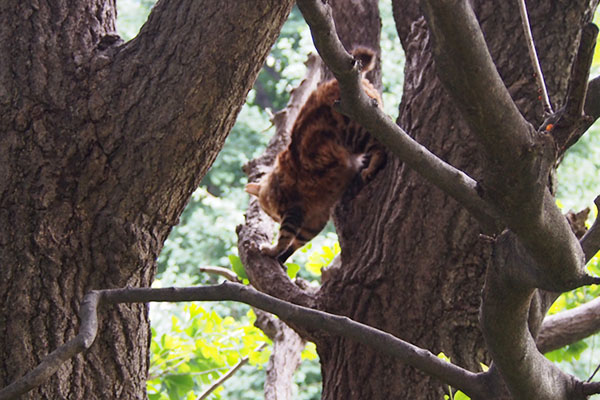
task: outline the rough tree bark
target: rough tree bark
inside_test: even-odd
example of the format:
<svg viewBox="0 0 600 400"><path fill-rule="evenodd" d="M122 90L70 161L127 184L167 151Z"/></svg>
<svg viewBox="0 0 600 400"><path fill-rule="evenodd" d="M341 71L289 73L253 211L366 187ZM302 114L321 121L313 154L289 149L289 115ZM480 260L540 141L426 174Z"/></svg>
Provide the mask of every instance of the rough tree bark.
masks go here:
<svg viewBox="0 0 600 400"><path fill-rule="evenodd" d="M478 399L581 399L600 390L600 384L586 385L560 372L536 351L534 340L552 295L536 289L562 290L598 281L583 275L583 261L600 246L595 239L580 245L548 192L547 161L565 149L548 153L547 143L561 143L560 126L539 131L542 115L517 13L511 4L459 0L421 1L427 22L414 1L394 0L395 17L407 58L407 80L398 123L437 155L477 179L477 195L469 177L456 173L456 181L471 194L461 197L430 175L430 179L457 198L477 197L466 206L511 228L493 240L481 240L479 223L458 204L393 157L383 171L354 197L345 197L334 214L342 247L341 263L328 271L318 292L288 279L277 262L259 255L258 246L268 235L264 218L253 201L247 215L249 223L239 228L241 256L254 287L295 303L346 315L436 352L442 351L472 371L492 356L496 367L486 374L463 374L426 351L417 351L389 335L365 336L372 328L262 297L246 287L201 288L213 299L231 298L260 306L287 317L304 337L314 339L322 359L325 399L441 398L443 386L426 375L365 348L366 336L380 352L401 345L400 358L464 387ZM227 132L255 73L291 4L223 7L219 2L159 3L138 39L122 46L111 34L114 4L89 2L68 8L10 3L0 8L0 50L9 62L0 66L0 104L2 113L0 210L1 228L0 385L23 373L77 328L73 316L83 292L91 288L150 284L155 258L166 235ZM65 364L51 382L28 396L35 398L143 398L148 336L146 315L139 308L122 306L103 314L98 342L83 356ZM590 20L596 0L562 2L529 1L533 30L555 110L563 104L582 27ZM338 24L353 23L340 17L370 15L378 2L336 1ZM353 37L352 29L340 30L347 45L371 43L379 35L376 28ZM351 59L337 51L334 71L347 73ZM189 299L187 290L162 290L158 299L172 298ZM120 301L148 301L152 296L129 300L125 290L111 293ZM302 9L325 7L321 1L298 0ZM318 327L352 338L364 345L323 333ZM597 109L599 94L596 87L591 106ZM472 2L488 46L470 7ZM455 375L439 373L440 364ZM477 317L482 288L481 322ZM343 83L341 108L347 102ZM565 251L547 253L553 245ZM432 166L414 166L424 173Z"/></svg>
<svg viewBox="0 0 600 400"><path fill-rule="evenodd" d="M78 326L77 313L82 296L91 289L131 286L149 286L155 273L155 261L166 236L176 222L189 197L219 151L253 81L293 4L292 0L248 2L194 1L158 2L138 37L124 45L115 34L115 2L111 0L87 0L75 2L24 2L11 0L0 3L0 219L0 388L8 384L35 366L45 354L75 335ZM144 305L114 307L101 317L99 338L88 352L66 363L49 382L25 397L39 399L145 398L145 381L148 365L149 324Z"/></svg>

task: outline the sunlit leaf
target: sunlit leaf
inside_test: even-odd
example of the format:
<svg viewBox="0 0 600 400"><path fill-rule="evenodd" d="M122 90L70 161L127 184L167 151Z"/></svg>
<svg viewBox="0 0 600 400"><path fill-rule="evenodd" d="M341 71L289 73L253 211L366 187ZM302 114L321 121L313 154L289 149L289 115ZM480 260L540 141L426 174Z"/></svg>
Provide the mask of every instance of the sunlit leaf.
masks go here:
<svg viewBox="0 0 600 400"><path fill-rule="evenodd" d="M286 263L287 271L287 275L288 275L290 279L294 279L297 275L300 269L300 265L293 263Z"/></svg>
<svg viewBox="0 0 600 400"><path fill-rule="evenodd" d="M248 279L245 269L239 257L239 256L234 255L232 254L228 256L228 257L232 267L233 271L237 274L240 279Z"/></svg>

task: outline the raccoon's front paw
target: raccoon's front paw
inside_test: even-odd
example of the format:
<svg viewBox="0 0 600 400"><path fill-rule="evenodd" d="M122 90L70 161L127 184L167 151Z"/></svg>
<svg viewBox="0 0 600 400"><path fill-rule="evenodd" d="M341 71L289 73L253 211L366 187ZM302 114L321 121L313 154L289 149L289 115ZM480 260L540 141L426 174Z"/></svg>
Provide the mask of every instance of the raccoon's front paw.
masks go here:
<svg viewBox="0 0 600 400"><path fill-rule="evenodd" d="M370 168L367 168L362 170L360 176L361 174L362 182L364 183L368 183L373 179L377 172Z"/></svg>
<svg viewBox="0 0 600 400"><path fill-rule="evenodd" d="M275 245L264 244L260 246L260 250L263 255L273 258L277 257L279 253Z"/></svg>

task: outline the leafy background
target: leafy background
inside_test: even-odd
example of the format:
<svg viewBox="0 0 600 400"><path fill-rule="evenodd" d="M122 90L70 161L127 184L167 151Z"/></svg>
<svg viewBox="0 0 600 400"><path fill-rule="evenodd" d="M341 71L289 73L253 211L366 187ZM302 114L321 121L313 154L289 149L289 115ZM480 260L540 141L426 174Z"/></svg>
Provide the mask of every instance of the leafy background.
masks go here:
<svg viewBox="0 0 600 400"><path fill-rule="evenodd" d="M240 267L236 246L235 227L242 222L248 198L243 189L246 182L242 167L247 161L262 153L274 130L269 116L286 106L289 91L300 82L305 72L304 62L308 53L315 52L309 32L298 10L294 8L270 54L221 152L182 214L180 224L173 229L159 258L159 270L154 287L185 286L218 283L222 278L199 272L200 266ZM246 365L206 398L250 400L263 398L264 369L270 353L270 340L253 325L255 314L247 305L229 302L216 303L152 304L150 310L152 325L151 362L148 392L150 400L181 399L199 399L200 394L228 370L247 357ZM590 222L598 215L592 200L599 193L598 180L600 165L600 126L595 126L566 155L557 172L558 189L557 202L565 211L592 208ZM390 2L381 0L382 44L383 95L386 112L395 118L402 90L404 59L394 26ZM334 229L330 224L325 231L294 255L288 264L288 271L318 284L321 268L329 264L339 249ZM600 338L596 335L546 355L561 367L582 379L588 378L600 359ZM312 344L303 353L303 362L294 377L295 389L294 398L302 400L318 400L321 395L321 378L318 357ZM127 41L135 36L151 10L155 0L118 0L118 33ZM598 296L600 287L591 286L561 295L549 312L554 313L577 306ZM596 255L588 267L594 273L600 276L600 256ZM447 399L466 399L466 395L449 388ZM594 65L600 65L599 49ZM451 362L444 354L439 356Z"/></svg>

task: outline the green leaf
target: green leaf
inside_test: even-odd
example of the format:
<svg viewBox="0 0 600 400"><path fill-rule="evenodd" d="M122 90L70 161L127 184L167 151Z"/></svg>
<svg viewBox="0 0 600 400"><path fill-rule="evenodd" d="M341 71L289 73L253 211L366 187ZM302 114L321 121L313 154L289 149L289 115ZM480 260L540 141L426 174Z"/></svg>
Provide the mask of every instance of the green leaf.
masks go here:
<svg viewBox="0 0 600 400"><path fill-rule="evenodd" d="M228 257L232 267L233 271L237 274L239 278L243 280L247 280L248 278L244 267L239 257L235 255L231 254Z"/></svg>
<svg viewBox="0 0 600 400"><path fill-rule="evenodd" d="M579 360L580 357L584 350L588 349L588 344L582 340L571 344L565 347L546 353L545 356L550 360L554 362L562 361L571 362L574 360Z"/></svg>
<svg viewBox="0 0 600 400"><path fill-rule="evenodd" d="M314 360L318 358L318 355L316 351L316 345L312 342L308 342L302 352L301 355L302 360Z"/></svg>
<svg viewBox="0 0 600 400"><path fill-rule="evenodd" d="M463 393L464 392L458 391L454 394L454 400L470 400L470 397Z"/></svg>
<svg viewBox="0 0 600 400"><path fill-rule="evenodd" d="M288 275L290 279L294 279L297 275L300 269L300 265L299 265L295 263L286 263L287 271L287 275Z"/></svg>

